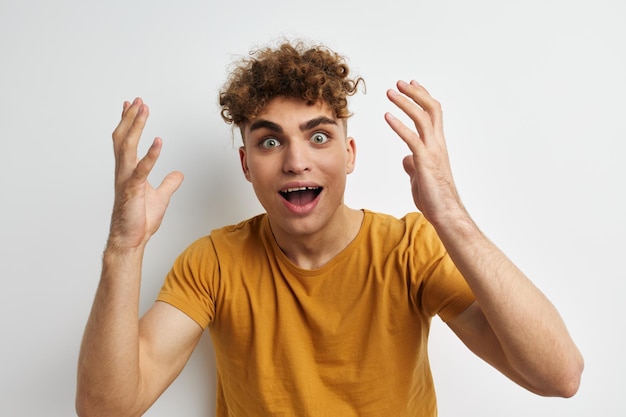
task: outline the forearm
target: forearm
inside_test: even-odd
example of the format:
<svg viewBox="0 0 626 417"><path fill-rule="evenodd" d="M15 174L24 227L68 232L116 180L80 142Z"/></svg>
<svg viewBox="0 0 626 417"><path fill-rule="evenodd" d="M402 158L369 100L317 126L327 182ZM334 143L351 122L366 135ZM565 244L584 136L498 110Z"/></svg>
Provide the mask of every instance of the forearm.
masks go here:
<svg viewBox="0 0 626 417"><path fill-rule="evenodd" d="M465 211L461 211L434 226L453 260L467 281L475 295L478 303L497 338L510 364L538 392L548 395L565 395L575 392L582 369L582 357L570 337L562 318L548 299L496 246L483 235Z"/></svg>
<svg viewBox="0 0 626 417"><path fill-rule="evenodd" d="M76 406L80 416L133 416L142 414L181 370L199 336L195 324L180 339L174 338L174 343L168 343L167 337L180 326L172 326L166 331L159 330L176 314L169 311L153 322L139 321L139 296L144 248L151 236L158 230L172 195L184 180L180 172L169 173L156 189L149 183L148 177L160 154L163 141L156 137L144 157L140 158L137 153L138 143L149 114L149 109L139 97L132 102L124 102L121 120L112 135L115 158L115 195L109 240L103 259L102 275L84 335L79 358Z"/></svg>
<svg viewBox="0 0 626 417"><path fill-rule="evenodd" d="M77 410L85 410L88 416L90 410L97 410L99 415L119 415L115 409L130 411L140 389L139 356L139 328L138 312L143 248L124 251L107 249L103 257L103 269L90 316L87 323L81 347L78 369Z"/></svg>
<svg viewBox="0 0 626 417"><path fill-rule="evenodd" d="M485 358L499 364L508 375L520 376L526 386L546 395L568 395L576 391L582 369L582 359L557 311L547 299L513 263L480 232L462 205L451 172L444 133L441 106L420 83L398 81L398 91L388 90L388 98L415 123L415 131L387 112L385 116L390 126L408 146L412 154L403 159L404 168L411 180L411 188L415 205L434 226L451 257L475 294L479 310L469 309L453 325L457 332L463 333L464 342L471 344L474 351L480 351ZM491 340L485 340L484 335L492 335Z"/></svg>

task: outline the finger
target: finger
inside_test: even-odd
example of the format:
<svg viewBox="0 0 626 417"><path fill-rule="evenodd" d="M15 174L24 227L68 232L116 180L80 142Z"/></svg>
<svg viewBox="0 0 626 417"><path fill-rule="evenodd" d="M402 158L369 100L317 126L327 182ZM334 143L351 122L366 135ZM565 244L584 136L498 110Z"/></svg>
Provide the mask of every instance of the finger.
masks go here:
<svg viewBox="0 0 626 417"><path fill-rule="evenodd" d="M154 167L160 155L162 148L162 139L157 137L148 151L145 157L138 162L135 172L135 179L138 181L146 181L148 176ZM169 198L180 186L184 178L183 173L175 171L168 174L162 181L157 190L165 194Z"/></svg>
<svg viewBox="0 0 626 417"><path fill-rule="evenodd" d="M127 135L130 127L133 123L144 103L140 98L136 98L131 104L126 100L123 104L122 118L112 134L115 151L119 151L119 147Z"/></svg>
<svg viewBox="0 0 626 417"><path fill-rule="evenodd" d="M392 102L406 114L414 123L420 137L425 141L430 140L434 134L434 129L432 120L426 111L417 105L415 101L410 99L405 95L391 89L386 92L388 97L391 102Z"/></svg>
<svg viewBox="0 0 626 417"><path fill-rule="evenodd" d="M143 103L143 100L137 96L132 103L124 100L120 121L113 134L121 133L125 133L128 128L132 122L132 120L135 116L138 110Z"/></svg>
<svg viewBox="0 0 626 417"><path fill-rule="evenodd" d="M147 105L141 102L136 111L136 113L132 119L132 122L128 128L124 141L126 145L132 148L136 148L144 128L147 120L149 116L149 109ZM129 116L133 113L129 112Z"/></svg>
<svg viewBox="0 0 626 417"><path fill-rule="evenodd" d="M395 133L406 143L413 154L419 154L425 146L418 134L413 130L409 128L401 121L394 116L390 113L385 113L385 119Z"/></svg>
<svg viewBox="0 0 626 417"><path fill-rule="evenodd" d="M427 113L432 121L433 126L437 128L441 127L443 123L442 110L440 102L433 98L425 87L424 87L413 79L410 83L402 82L403 81L398 82L398 87L399 91L411 98L416 103Z"/></svg>
<svg viewBox="0 0 626 417"><path fill-rule="evenodd" d="M131 103L127 101L124 101L123 106L122 115L121 113L121 118L123 118L127 110L131 105Z"/></svg>
<svg viewBox="0 0 626 417"><path fill-rule="evenodd" d="M145 181L155 165L160 153L162 146L162 140L158 137L154 139L152 144L148 150L145 156L136 163L136 166L133 172L133 177L138 181Z"/></svg>
<svg viewBox="0 0 626 417"><path fill-rule="evenodd" d="M134 170L137 164L137 150L139 141L149 115L149 108L144 104L142 104L137 111L137 113L128 129L125 136L118 145L117 158L119 173L123 175L124 173L129 174Z"/></svg>

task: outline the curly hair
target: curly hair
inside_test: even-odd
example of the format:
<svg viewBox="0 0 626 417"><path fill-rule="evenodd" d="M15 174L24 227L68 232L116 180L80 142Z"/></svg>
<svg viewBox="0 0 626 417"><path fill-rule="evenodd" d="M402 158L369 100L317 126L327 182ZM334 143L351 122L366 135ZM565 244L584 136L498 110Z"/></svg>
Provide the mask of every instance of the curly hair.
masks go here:
<svg viewBox="0 0 626 417"><path fill-rule="evenodd" d="M234 124L240 128L255 117L271 100L279 96L302 99L311 105L322 100L333 109L337 118L346 119L350 116L347 97L356 94L359 84L366 84L361 77L349 78L350 71L344 57L321 45L307 46L301 41L293 43L285 42L275 49L269 47L253 51L238 62L219 95L219 103L222 108L221 115L226 123Z"/></svg>

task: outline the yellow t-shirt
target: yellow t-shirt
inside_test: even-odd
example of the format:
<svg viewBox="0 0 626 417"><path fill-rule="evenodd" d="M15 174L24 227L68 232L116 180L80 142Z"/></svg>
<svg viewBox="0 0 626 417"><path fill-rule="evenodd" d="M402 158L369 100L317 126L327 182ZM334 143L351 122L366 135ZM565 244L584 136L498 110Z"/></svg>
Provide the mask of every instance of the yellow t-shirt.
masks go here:
<svg viewBox="0 0 626 417"><path fill-rule="evenodd" d="M412 213L400 219L366 210L363 223L357 236L346 248L323 267L313 270L300 269L284 255L273 238L266 215L260 215L236 225L222 228L195 242L178 257L157 298L183 311L204 328L208 326L215 349L218 381L217 416L334 416L381 417L436 416L436 399L427 353L427 340L431 317L438 314L445 322L455 317L474 301L471 290L450 259L433 228L420 213Z"/></svg>

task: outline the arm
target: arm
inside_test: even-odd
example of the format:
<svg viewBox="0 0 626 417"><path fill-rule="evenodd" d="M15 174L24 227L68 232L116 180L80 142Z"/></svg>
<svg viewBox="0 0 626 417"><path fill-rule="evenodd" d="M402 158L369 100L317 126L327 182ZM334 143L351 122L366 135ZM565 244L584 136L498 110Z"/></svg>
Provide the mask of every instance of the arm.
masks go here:
<svg viewBox="0 0 626 417"><path fill-rule="evenodd" d="M582 357L571 339L559 314L550 302L532 283L475 225L460 200L452 176L444 138L441 106L422 86L413 80L410 84L398 82L398 92L389 89L388 98L410 117L415 124L416 132L388 113L385 117L390 126L407 144L412 153L403 160L404 167L410 178L414 201L417 207L433 225L451 257L471 288L477 301L463 313L448 324L470 349L519 384L538 394L569 397L577 391L583 366Z"/></svg>
<svg viewBox="0 0 626 417"><path fill-rule="evenodd" d="M108 242L103 258L103 269L91 313L86 326L79 356L76 406L79 416L140 416L158 397L180 372L200 337L202 330L194 321L173 307L163 303L157 303L139 320L139 295L142 263L145 246L150 238L158 229L171 196L182 182L182 174L176 172L169 174L157 189L148 184L147 178L159 155L162 141L156 138L144 158L137 159L137 145L148 116L148 108L139 98L131 104L125 101L121 121L112 136L116 163L115 178L115 199Z"/></svg>

